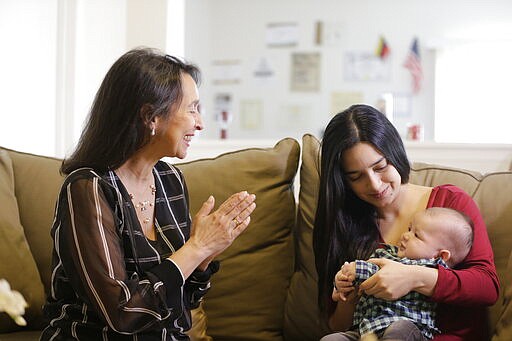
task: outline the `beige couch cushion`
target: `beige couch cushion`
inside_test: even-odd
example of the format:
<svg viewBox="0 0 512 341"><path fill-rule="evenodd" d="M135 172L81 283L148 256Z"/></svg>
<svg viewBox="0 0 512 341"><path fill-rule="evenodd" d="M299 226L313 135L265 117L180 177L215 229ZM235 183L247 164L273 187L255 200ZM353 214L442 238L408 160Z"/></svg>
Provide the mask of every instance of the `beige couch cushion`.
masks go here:
<svg viewBox="0 0 512 341"><path fill-rule="evenodd" d="M18 203L21 221L24 228L26 237L36 261L47 295L50 289L51 275L51 260L53 245L50 232L53 221L56 200L58 195L63 178L59 173L59 169L61 164L61 160L53 158L13 151L9 151L9 155L12 160L14 173L15 187L16 196Z"/></svg>
<svg viewBox="0 0 512 341"><path fill-rule="evenodd" d="M286 340L317 340L328 332L328 328L319 318L319 312L317 302L317 277L312 246L312 236L318 196L319 176L319 155L320 143L317 138L312 135L307 134L302 137L302 162L300 172L300 184L299 201L297 217L297 231L296 254L298 266L291 280L285 308L285 321L284 332Z"/></svg>
<svg viewBox="0 0 512 341"><path fill-rule="evenodd" d="M207 317L203 306L203 302L201 302L198 308L192 310L191 312L192 322L192 326L190 330L185 333L189 336L191 341L212 341L212 339L207 333Z"/></svg>
<svg viewBox="0 0 512 341"><path fill-rule="evenodd" d="M499 318L502 310L507 310L508 314L502 316L501 319L505 319L512 320L512 310L510 300L510 292L512 289L512 282L508 275L510 268L507 272L507 265L512 247L512 172L499 172L485 175L482 179L474 197L481 211L485 221L494 253L495 262L501 285L500 300L491 309L491 326L495 326ZM504 295L509 292L508 307L504 305Z"/></svg>
<svg viewBox="0 0 512 341"><path fill-rule="evenodd" d="M454 168L418 162L414 162L412 166L410 177L410 183L419 184L426 186L434 186L444 184L450 184L455 185L467 192L469 195L473 196L478 188L480 180L482 179L482 175L478 172Z"/></svg>
<svg viewBox="0 0 512 341"><path fill-rule="evenodd" d="M503 306L498 322L496 326L496 334L493 336L492 341L508 341L512 340L512 251L510 255L507 268L505 274L506 280L506 284L502 284L502 288L504 293Z"/></svg>
<svg viewBox="0 0 512 341"><path fill-rule="evenodd" d="M37 326L40 322L42 316L41 311L41 307L44 303L44 290L37 267L26 239L23 228L20 221L18 206L15 195L15 182L11 160L7 151L0 148L0 268L0 278L4 278L9 282L12 289L18 291L23 295L30 306L28 308L24 317L32 327ZM5 332L19 329L6 314L0 314L0 332Z"/></svg>
<svg viewBox="0 0 512 341"><path fill-rule="evenodd" d="M294 260L292 233L295 217L295 202L292 188L293 180L297 170L300 150L297 141L290 139L283 139L275 147L266 149L250 149L224 154L214 159L205 159L177 165L184 173L189 191L192 218L210 194L214 195L217 207L233 193L243 190L256 194L257 207L251 217L251 223L247 230L218 258L221 264L220 271L212 277L212 287L205 298L205 308L208 319L208 334L216 340L282 340L283 312L289 280L293 272Z"/></svg>

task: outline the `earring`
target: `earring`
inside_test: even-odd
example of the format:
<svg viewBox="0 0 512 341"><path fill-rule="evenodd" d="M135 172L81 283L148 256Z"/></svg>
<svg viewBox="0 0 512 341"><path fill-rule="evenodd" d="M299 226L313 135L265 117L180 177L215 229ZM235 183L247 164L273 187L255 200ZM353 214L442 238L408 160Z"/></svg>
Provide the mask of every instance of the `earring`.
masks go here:
<svg viewBox="0 0 512 341"><path fill-rule="evenodd" d="M154 136L156 132L155 133L155 129L154 126L151 130L151 134L150 132L151 136Z"/></svg>

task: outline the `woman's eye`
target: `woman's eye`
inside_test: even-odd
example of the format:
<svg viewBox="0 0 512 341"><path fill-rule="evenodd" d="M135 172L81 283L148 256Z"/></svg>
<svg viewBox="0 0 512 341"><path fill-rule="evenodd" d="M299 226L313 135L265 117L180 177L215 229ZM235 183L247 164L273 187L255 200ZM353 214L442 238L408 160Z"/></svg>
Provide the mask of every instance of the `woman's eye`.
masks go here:
<svg viewBox="0 0 512 341"><path fill-rule="evenodd" d="M388 166L387 164L376 168L375 170L378 172L381 172L385 170Z"/></svg>
<svg viewBox="0 0 512 341"><path fill-rule="evenodd" d="M360 179L362 177L360 176L348 176L349 181L354 182Z"/></svg>
<svg viewBox="0 0 512 341"><path fill-rule="evenodd" d="M200 105L198 104L194 104L189 107L188 112L194 114L200 114Z"/></svg>

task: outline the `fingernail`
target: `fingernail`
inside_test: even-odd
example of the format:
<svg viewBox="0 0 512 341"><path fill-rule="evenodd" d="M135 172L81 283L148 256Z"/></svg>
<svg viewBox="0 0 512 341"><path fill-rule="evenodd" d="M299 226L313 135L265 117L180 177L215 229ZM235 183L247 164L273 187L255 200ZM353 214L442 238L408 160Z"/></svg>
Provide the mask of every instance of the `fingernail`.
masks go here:
<svg viewBox="0 0 512 341"><path fill-rule="evenodd" d="M213 200L213 197L214 196L210 195L207 201L210 202L214 201Z"/></svg>

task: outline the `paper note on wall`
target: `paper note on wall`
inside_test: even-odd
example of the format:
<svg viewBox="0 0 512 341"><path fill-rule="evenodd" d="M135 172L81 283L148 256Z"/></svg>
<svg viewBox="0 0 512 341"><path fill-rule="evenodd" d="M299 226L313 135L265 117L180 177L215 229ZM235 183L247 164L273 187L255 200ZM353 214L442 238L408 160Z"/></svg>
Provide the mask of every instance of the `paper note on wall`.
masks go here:
<svg viewBox="0 0 512 341"><path fill-rule="evenodd" d="M213 83L218 85L223 84L235 84L240 83L241 77L241 65L239 61L235 60L222 60L213 62L212 74L213 78Z"/></svg>
<svg viewBox="0 0 512 341"><path fill-rule="evenodd" d="M343 46L343 42L347 40L346 37L346 31L344 23L335 22L331 22L317 21L315 29L315 41L316 45L325 46L335 47L339 47Z"/></svg>
<svg viewBox="0 0 512 341"><path fill-rule="evenodd" d="M320 87L320 53L293 53L291 56L292 59L291 64L291 91L306 91L308 92L319 91Z"/></svg>
<svg viewBox="0 0 512 341"><path fill-rule="evenodd" d="M312 108L310 104L302 103L287 103L280 106L279 115L276 115L277 127L285 131L295 130L302 129L307 129L313 125L312 118Z"/></svg>
<svg viewBox="0 0 512 341"><path fill-rule="evenodd" d="M260 130L263 125L263 104L261 100L257 99L246 99L240 101L240 127L245 130Z"/></svg>
<svg viewBox="0 0 512 341"><path fill-rule="evenodd" d="M275 85L276 81L276 72L270 61L268 57L260 57L257 61L252 73L253 77L253 81L256 85L260 86L264 86Z"/></svg>
<svg viewBox="0 0 512 341"><path fill-rule="evenodd" d="M299 36L299 32L297 23L268 23L266 29L266 42L267 46L272 47L289 47L294 46L298 44Z"/></svg>
<svg viewBox="0 0 512 341"><path fill-rule="evenodd" d="M391 73L391 58L382 59L373 52L347 52L344 56L344 79L347 81L389 81Z"/></svg>

